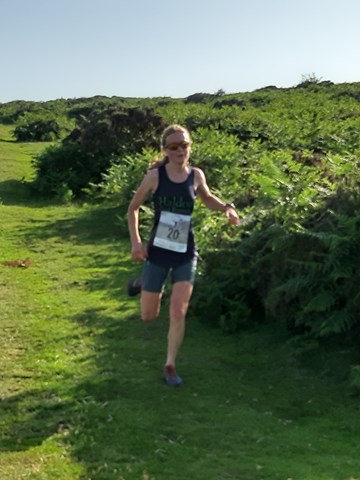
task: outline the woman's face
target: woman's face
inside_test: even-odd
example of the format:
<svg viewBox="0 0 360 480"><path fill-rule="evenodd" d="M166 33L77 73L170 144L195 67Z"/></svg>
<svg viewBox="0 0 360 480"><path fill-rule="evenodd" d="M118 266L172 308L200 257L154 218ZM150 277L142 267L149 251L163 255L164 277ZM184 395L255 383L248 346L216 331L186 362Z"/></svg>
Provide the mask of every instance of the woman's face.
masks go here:
<svg viewBox="0 0 360 480"><path fill-rule="evenodd" d="M165 144L163 150L165 154L169 159L169 161L178 164L183 164L188 162L190 156L191 150L191 144L190 140L189 135L186 131L178 131L166 137Z"/></svg>

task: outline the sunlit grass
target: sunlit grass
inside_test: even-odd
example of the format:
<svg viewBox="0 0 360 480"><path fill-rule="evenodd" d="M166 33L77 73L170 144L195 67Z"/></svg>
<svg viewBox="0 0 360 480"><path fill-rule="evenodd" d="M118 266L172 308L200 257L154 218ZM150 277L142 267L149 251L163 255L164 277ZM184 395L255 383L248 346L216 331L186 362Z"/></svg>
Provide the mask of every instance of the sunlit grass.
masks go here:
<svg viewBox="0 0 360 480"><path fill-rule="evenodd" d="M129 260L127 233L118 225L116 208L101 206L58 205L27 203L25 195L16 203L17 190L2 190L3 182L31 174L29 153L18 163L16 153L10 160L7 142L0 142L0 154L9 167L0 181L0 192L5 193L6 201L1 206L0 261L30 257L31 265L25 269L0 265L1 336L0 341L1 381L0 426L0 479L63 480L209 480L228 479L251 480L359 480L360 467L358 430L360 426L358 398L352 396L346 373L352 352L334 346L334 352L324 349L295 352L285 333L274 332L263 326L242 332L239 336L226 336L206 326L206 311L203 319L189 319L186 340L180 354L178 368L185 381L184 388L168 389L161 380L167 329L166 304L160 320L146 326L139 321L137 299L127 299L125 286L128 278L138 270Z"/></svg>

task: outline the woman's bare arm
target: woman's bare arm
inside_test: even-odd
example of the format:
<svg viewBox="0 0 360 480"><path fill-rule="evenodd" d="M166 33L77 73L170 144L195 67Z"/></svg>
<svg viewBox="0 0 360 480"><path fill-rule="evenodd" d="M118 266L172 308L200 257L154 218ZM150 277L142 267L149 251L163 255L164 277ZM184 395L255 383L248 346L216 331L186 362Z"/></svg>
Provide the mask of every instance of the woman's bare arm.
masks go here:
<svg viewBox="0 0 360 480"><path fill-rule="evenodd" d="M202 170L198 168L194 168L195 172L195 186L198 194L204 204L208 208L212 210L221 211L225 213L229 220L230 224L238 224L240 220L236 211L234 207L224 202L218 197L212 193L209 187L208 187L205 175Z"/></svg>
<svg viewBox="0 0 360 480"><path fill-rule="evenodd" d="M139 209L150 192L154 192L156 190L158 182L158 174L157 170L150 170L144 177L141 183L135 193L128 207L128 225L132 248L131 252L133 260L141 261L145 259L147 255L146 248L143 246L139 231Z"/></svg>

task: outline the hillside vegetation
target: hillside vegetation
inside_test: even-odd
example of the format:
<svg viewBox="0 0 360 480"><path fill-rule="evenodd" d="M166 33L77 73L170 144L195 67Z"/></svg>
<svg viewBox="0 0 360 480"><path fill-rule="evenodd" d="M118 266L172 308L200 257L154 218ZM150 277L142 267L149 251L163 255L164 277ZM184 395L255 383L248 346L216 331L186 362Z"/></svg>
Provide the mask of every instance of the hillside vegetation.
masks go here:
<svg viewBox="0 0 360 480"><path fill-rule="evenodd" d="M281 89L271 86L257 91L227 95L221 91L216 94L197 93L184 99L159 98L141 99L99 97L47 102L16 102L0 105L0 122L14 125L14 136L20 140L42 139L39 130L44 129L43 140L53 139L53 144L34 159L35 177L32 183L34 193L64 201L89 197L118 206L124 224L126 208L132 193L150 162L158 153L159 136L165 125L176 122L185 125L190 131L194 141L192 162L205 170L210 187L224 199L235 203L242 217L241 227L235 229L226 225L223 217L209 212L198 204L195 213L197 239L203 261L193 304L194 312L199 315L206 310L207 322L219 324L228 332L236 332L254 322L272 322L299 335L320 339L333 337L352 338L359 333L360 294L357 286L360 280L360 258L357 254L360 232L359 224L360 140L360 84L334 84L310 78L293 88ZM150 215L145 207L143 214L147 220Z"/></svg>
<svg viewBox="0 0 360 480"><path fill-rule="evenodd" d="M87 129L74 123L67 106L96 104L97 98L26 105L28 111L47 109L53 119L66 118L59 137L46 142L17 140L11 135L18 123L0 124L0 299L1 305L0 480L289 480L359 480L359 357L356 322L335 334L319 335L317 330L294 325L293 312L301 311L306 291L294 290L293 303L282 293L283 315L275 318L265 300L287 275L296 277L298 264L294 256L303 254L304 272L316 257L317 239L309 243L315 225L328 219L329 230L320 230L325 241L329 233L353 236L335 225L341 214L328 201L340 202L344 223L357 217L349 193L355 192L357 150L336 156L343 171L343 198L323 191L315 180L323 169L300 158L296 177L281 160L296 162L281 149L267 152L259 138L246 142L213 126L192 127L195 144L193 161L202 165L215 189L227 200L235 199L244 220L239 229L229 228L221 217L198 206L196 212L197 232L203 260L178 366L185 381L183 389L169 389L161 380L167 333L166 299L160 318L150 325L140 322L138 300L126 297L126 282L139 271L130 260L125 210L131 191L157 149L157 141L138 150L135 145L142 135L122 129L133 152L111 154L110 167L100 175L100 183L77 192L69 187L66 175L69 168L46 170L42 165L60 155L65 142L84 148ZM156 121L187 120L174 112L189 109L216 112L206 95L199 97L205 105L183 100L129 101L119 107L126 121L132 115L154 119L151 128L157 131ZM9 122L11 114L25 102L0 105L2 121ZM90 125L93 118L109 118L106 105L92 118L82 110L81 125ZM329 175L329 184L335 193L337 176ZM301 195L303 182L309 184L309 193ZM321 154L323 167L331 154ZM55 190L41 190L48 181ZM175 115L163 118L170 106ZM346 295L346 280L338 294ZM121 100L101 99L105 104ZM315 153L303 152L309 160ZM323 310L324 320L332 312ZM299 231L305 238L297 243ZM321 256L326 263L328 251Z"/></svg>

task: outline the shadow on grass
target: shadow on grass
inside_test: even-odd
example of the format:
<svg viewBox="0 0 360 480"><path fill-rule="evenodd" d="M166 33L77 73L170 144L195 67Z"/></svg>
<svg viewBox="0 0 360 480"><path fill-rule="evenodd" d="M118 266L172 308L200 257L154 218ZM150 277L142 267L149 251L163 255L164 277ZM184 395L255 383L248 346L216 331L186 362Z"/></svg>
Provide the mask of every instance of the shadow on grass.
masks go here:
<svg viewBox="0 0 360 480"><path fill-rule="evenodd" d="M291 467L294 473L303 473L300 465L318 461L318 450L299 451L299 445L306 441L316 441L317 448L324 452L333 452L331 432L336 431L334 439L347 441L358 432L359 419L350 399L345 399L333 382L320 377L324 373L300 367L283 347L283 339L272 334L244 333L244 339L220 336L194 325L189 326L190 333L181 359L181 370L185 377L185 387L178 389L166 387L161 380L161 367L164 356L166 325L165 315L151 325L141 323L129 302L123 302L121 316L109 315L101 306L87 309L72 318L86 337L92 336L94 343L90 356L79 358L81 375L61 374L46 386L10 397L0 403L1 433L1 449L7 451L22 451L39 445L50 437L68 446L74 460L84 466L83 479L109 480L146 478L145 471L157 479L195 479L240 478L244 479L279 478L255 473L255 465L270 461L282 448L283 473ZM335 468L345 469L344 478L349 478L360 464L354 455L355 444L348 457ZM338 473L330 463L327 468L325 457L322 474L331 476ZM69 338L66 345L76 349L77 338ZM249 459L242 454L242 463L238 456L244 450ZM316 424L324 434L320 438Z"/></svg>
<svg viewBox="0 0 360 480"><path fill-rule="evenodd" d="M24 236L29 242L33 242L45 240L53 238L60 238L65 241L68 241L74 244L89 244L106 243L110 240L119 240L125 237L128 238L128 233L126 220L125 216L121 217L119 209L115 206L94 205L90 208L79 209L77 216L70 211L68 216L54 221L47 219L44 222L34 226L24 224L21 231Z"/></svg>
<svg viewBox="0 0 360 480"><path fill-rule="evenodd" d="M28 205L32 203L30 199L30 189L29 184L24 181L20 180L7 180L0 183L0 203L4 205Z"/></svg>
<svg viewBox="0 0 360 480"><path fill-rule="evenodd" d="M138 316L134 316L134 303L127 307L126 286L129 272L137 266L124 259L124 254L119 255L119 260L114 253L114 248L120 248L120 238L126 234L117 218L118 208L102 206L81 211L62 219L53 220L36 220L34 224L25 221L18 232L29 245L40 246L49 239L58 238L75 245L95 245L91 250L95 254L83 259L89 269L89 278L76 285L76 275L71 289L79 287L83 291L101 291L119 301L119 313L111 317L100 307L87 309L72 319L86 337L94 339L94 346L90 353L91 357L78 360L86 365L80 369L85 373L81 378L61 376L55 377L50 382L44 381L44 386L5 398L0 403L0 451L24 451L39 445L51 437L71 446L71 451L75 460L81 462L88 473L85 478L119 479L113 472L121 465L125 471L127 465L132 462L146 424L153 421L143 412L147 409L144 400L154 383L163 390L160 375L164 352L160 355L155 353L155 361L149 359L153 352L148 341L157 331L160 337L162 329L161 322L149 330L141 323ZM67 344L76 351L77 338L69 338ZM93 278L90 273L93 268L101 272ZM151 372L150 379L144 381L144 371ZM139 472L144 471L139 458ZM104 464L110 465L107 472ZM164 337L160 342L164 348ZM158 416L155 410L151 415Z"/></svg>
<svg viewBox="0 0 360 480"><path fill-rule="evenodd" d="M317 421L326 434L319 440L322 451L332 451L331 433L336 426L336 405L340 405L342 435L345 443L348 435L355 434L360 420L351 418L351 400L342 398L338 383L320 379L322 366L304 368L284 346L284 339L272 334L243 332L241 337L226 337L197 324L189 324L188 335L181 354L181 373L185 379L184 389L170 389L161 382L161 372L164 359L167 328L166 307L157 322L149 325L140 322L134 303L139 299L128 300L120 291L134 266L114 259L112 248L125 233L124 226L117 224L117 209L111 206L84 210L79 216L44 222L38 226L24 225L19 232L32 244L59 237L75 244L92 244L105 247L86 260L90 271L95 266L107 273L87 280L81 288L91 291L106 291L108 296L119 299L119 311L111 314L100 305L85 309L71 319L81 332L67 340L67 347L75 353L79 337L91 338L92 344L87 357L78 357L80 375L59 372L48 385L0 401L1 449L7 451L22 451L38 445L51 437L69 446L72 457L84 466L84 479L109 480L145 478L145 469L157 479L181 480L185 478L202 479L229 478L255 479L266 478L254 467L278 456L279 444L288 462L282 473L294 462L307 463L298 447ZM334 474L330 464L322 473ZM349 415L343 407L347 402L350 406ZM238 454L245 451L240 465Z"/></svg>
<svg viewBox="0 0 360 480"><path fill-rule="evenodd" d="M0 403L0 417L2 421L2 451L21 451L39 445L50 437L69 446L72 457L84 467L83 479L109 480L154 478L182 480L187 477L196 479L239 478L244 479L281 478L277 475L264 477L254 466L270 461L282 448L282 474L291 467L294 473L304 473L300 465L318 461L318 449L304 451L298 447L305 441L317 441L317 447L323 453L334 449L330 434L337 426L336 399L343 415L335 437L346 442L348 437L357 433L359 419L346 413L346 404L350 405L349 399L341 401L341 392L335 393L334 386L317 378L317 372L286 363L290 360L282 350L282 339L270 335L259 340L254 333L245 334L245 345L237 339L217 336L196 326L190 327L190 334L181 364L186 381L184 388L172 389L161 382L161 368L167 321L163 318L151 325L142 324L130 308L124 304L122 320L106 314L101 307L88 309L73 318L87 336L91 331L96 339L91 357L79 359L84 363L81 370L88 373L79 378L64 375L52 382L50 386L13 396ZM345 468L343 478L350 478L360 461L349 452L349 458L335 469ZM330 463L327 468L325 459L321 478L331 478L338 473ZM319 436L316 425L327 434Z"/></svg>
<svg viewBox="0 0 360 480"><path fill-rule="evenodd" d="M24 451L40 445L50 437L71 447L71 453L75 460L83 464L86 471L83 478L119 479L120 470L124 473L131 463L141 479L144 468L143 452L147 450L147 444L165 443L166 430L158 430L159 411L157 407L168 394L161 381L158 365L160 360L150 343L161 335L162 328L161 321L150 331L131 312L124 322L106 315L100 307L87 310L73 319L87 333L102 330L96 341L92 357L79 360L90 367L91 374L78 379L63 375L50 382L51 386L35 389L9 397L0 402L1 434L0 451ZM166 415L170 415L172 406L166 405ZM69 339L69 343L74 343L74 339ZM152 454L150 449L146 456Z"/></svg>
<svg viewBox="0 0 360 480"><path fill-rule="evenodd" d="M61 202L57 202L53 200L48 200L38 195L33 192L31 183L24 180L16 180L13 179L0 182L0 204L7 206L25 206L31 208L37 208L48 207L54 205L61 205Z"/></svg>
<svg viewBox="0 0 360 480"><path fill-rule="evenodd" d="M63 403L59 397L59 391L49 389L43 390L38 390L30 390L20 394L8 397L0 401L1 429L1 436L0 451L22 451L41 444L46 439L57 433L60 433L69 427L68 419L73 416L69 413L75 410L75 402Z"/></svg>

